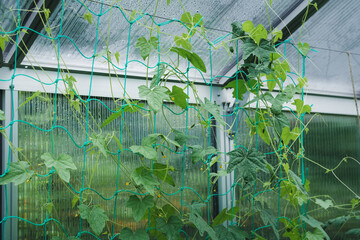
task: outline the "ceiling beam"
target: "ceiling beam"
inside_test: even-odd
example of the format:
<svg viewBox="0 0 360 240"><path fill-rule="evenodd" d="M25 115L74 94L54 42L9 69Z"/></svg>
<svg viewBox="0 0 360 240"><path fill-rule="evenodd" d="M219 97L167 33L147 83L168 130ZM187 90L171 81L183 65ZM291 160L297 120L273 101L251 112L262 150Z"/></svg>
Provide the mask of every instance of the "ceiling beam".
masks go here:
<svg viewBox="0 0 360 240"><path fill-rule="evenodd" d="M302 26L303 22L303 18L307 10L308 6L308 0L304 0L289 12L286 15L276 26L273 26L273 28L277 28L282 30L283 34L283 40L288 39L296 30ZM237 65L237 60L235 59L227 70L220 75L227 76L233 76L230 78L222 78L218 79L215 82L224 86L231 81L236 79ZM316 2L319 11L329 0L314 0L310 3L315 4ZM316 9L312 4L309 8L307 16L305 22L318 11ZM239 61L243 58L241 53L239 56Z"/></svg>
<svg viewBox="0 0 360 240"><path fill-rule="evenodd" d="M17 65L21 63L38 36L39 35L33 31L40 32L44 29L44 25L42 20L46 19L44 12L39 10L45 8L50 10L49 18L57 6L60 2L60 0L34 0L29 7L27 12L23 19L22 26L35 30L26 32L20 31L18 34L18 44L8 44L4 52L6 53L4 61L10 68L14 68L15 64L15 59ZM15 35L14 42L16 39ZM21 51L18 49L23 49Z"/></svg>

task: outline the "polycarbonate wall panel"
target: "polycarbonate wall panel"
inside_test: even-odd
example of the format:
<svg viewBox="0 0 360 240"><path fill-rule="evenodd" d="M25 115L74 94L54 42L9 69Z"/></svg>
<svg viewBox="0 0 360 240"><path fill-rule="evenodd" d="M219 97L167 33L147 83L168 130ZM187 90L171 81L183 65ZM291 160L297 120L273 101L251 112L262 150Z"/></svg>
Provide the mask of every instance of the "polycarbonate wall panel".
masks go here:
<svg viewBox="0 0 360 240"><path fill-rule="evenodd" d="M123 227L144 228L146 221L135 222L132 217L131 209L124 207L131 193L125 192L118 193L117 200L114 194L116 190L134 190L134 186L125 184L130 180L120 171L118 188L116 188L118 171L117 164L118 159L117 155L107 154L106 157L97 153L97 149L90 149L91 145L87 147L88 150L84 157L84 148L75 147L75 143L80 146L85 142L86 110L84 106L80 106L80 113L70 107L68 100L62 95L57 95L56 120L56 128L51 132L41 131L36 127L49 130L53 121L52 113L54 105L55 95L49 94L43 94L19 108L19 119L34 125L19 122L19 146L21 150L20 159L29 161L34 169L41 174L46 174L50 171L43 163L41 155L46 152L53 152L55 157L61 153L65 153L71 156L78 170L71 170L70 183L75 190L79 191L82 185L82 173L85 161L84 187L90 187L94 189L105 198L111 200L105 200L93 191L85 190L83 194L83 200L85 204L98 205L104 209L110 221L104 231L111 232L111 228L113 219L116 201L115 233L120 231ZM61 181L56 173L48 177L33 177L29 182L18 186L19 197L18 202L19 216L35 223L42 223L46 217L46 208L51 209L50 217L58 219L70 235L76 235L80 227L79 215L77 205L72 208L72 200L79 195L72 191L70 186ZM112 113L97 101L90 101L89 106L89 132L101 132L103 136L114 135L120 138L122 133L122 145L125 151L120 154L120 169L126 168L131 171L144 164L148 166L149 160L144 161L141 157L126 150L134 144L141 145L141 139L150 133L150 127L154 122L149 121L148 112L124 113L123 122L118 118L101 129L94 122L101 123ZM167 198L180 210L181 202L181 194L180 189L184 180L184 186L191 187L199 193L200 197L206 200L208 192L208 178L207 171L199 172L200 168L207 168L200 163L192 165L188 151L185 155L185 161L183 169L183 155L180 148L176 153L174 147L169 148L173 151L167 152L166 148L162 148L162 153L167 157L158 156L159 162L166 163L169 159L169 165L174 167L177 171L168 173L174 178L176 188L165 183L162 189L171 196L163 195L158 201L159 205L165 204ZM176 115L164 107L164 112L168 120L177 130L185 132L187 122L189 127L194 123L198 122L197 113L194 109L189 109L188 116L184 114ZM36 226L25 221L19 220L19 239L42 239L45 235L43 226ZM202 128L198 125L188 129L188 134L198 137L189 140L188 144L201 146L204 142ZM156 132L168 135L170 130L164 118L159 113L156 118ZM58 234L63 231L51 220L47 225L47 238ZM184 201L189 202L200 199L190 190L184 189ZM19 92L19 105L34 93ZM115 108L113 100L106 98L99 98L111 109ZM109 146L110 151L116 152L118 148L116 143L112 141ZM181 109L174 105L166 105L176 113L181 113ZM82 220L82 230L90 230L86 222ZM108 239L105 234L101 239ZM168 137L173 138L173 134Z"/></svg>
<svg viewBox="0 0 360 240"><path fill-rule="evenodd" d="M358 121L356 116L349 116L318 114L306 115L304 118L304 123L309 130L307 134L304 132L304 142L305 156L329 169L333 169L346 157L351 157L358 160L360 159L360 130ZM343 185L336 178L337 177L356 193L360 193L360 165L354 161L350 159L340 165L335 171L335 176L331 172L327 173L324 169L304 159L305 170L306 179L310 181L310 196L317 196L321 199L332 199L335 205L348 204L356 196ZM308 204L308 214L320 221L325 223L327 220L349 213L340 208L330 208L326 210L314 203L314 199ZM276 216L279 210L281 217L285 210L287 215L291 214L291 207L286 207L288 203L282 199L278 210L278 192L264 193L263 200ZM237 144L239 144L247 147L250 141L249 128L245 123L246 115L240 113L238 128ZM326 229L331 239L354 239L349 236L345 236L345 232L352 228L356 228L356 222L349 221L340 229L331 227ZM258 138L258 150L266 153L273 152L272 148L265 144L261 138ZM273 236L271 229L259 230L259 234L263 236ZM264 225L258 213L255 217L255 228ZM293 128L296 121L293 113L286 113ZM272 154L267 154L267 161L277 163L278 159ZM256 187L256 192L264 190L262 185L259 181ZM249 202L245 200L242 203L244 207L250 207ZM295 154L298 148L298 140L294 147ZM290 165L294 163L288 154ZM238 190L236 198L239 199L240 190ZM262 179L268 181L268 175ZM250 110L250 116L255 115ZM260 180L263 174L259 172ZM255 141L253 147L257 147ZM252 226L247 226L250 230Z"/></svg>

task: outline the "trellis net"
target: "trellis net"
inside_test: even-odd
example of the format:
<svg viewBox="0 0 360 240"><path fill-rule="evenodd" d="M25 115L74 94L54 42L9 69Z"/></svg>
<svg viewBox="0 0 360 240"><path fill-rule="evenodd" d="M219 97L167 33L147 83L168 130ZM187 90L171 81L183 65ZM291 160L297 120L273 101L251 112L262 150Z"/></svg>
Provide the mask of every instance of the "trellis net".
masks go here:
<svg viewBox="0 0 360 240"><path fill-rule="evenodd" d="M86 4L81 1L75 2L80 10L78 20L92 26L88 46L82 50L77 44L78 34L75 39L63 34L64 23L69 15L70 1L61 1L59 15L51 15L45 8L33 9L40 12L44 29L40 32L23 25L21 3L17 0L17 10L13 10L17 26L10 30L1 30L2 37L16 46L15 55L25 49L19 47L24 34L35 33L47 49L50 45L57 63L55 76L39 66L29 53L26 58L33 74L23 74L16 59L11 78L0 80L8 82L11 87L11 113L6 116L6 124L1 129L8 133L6 164L1 176L5 194L4 215L1 221L3 238L16 235L20 239L128 239L131 235L136 239L166 239L221 238L215 230L214 219L220 211L217 201L224 196L228 196L227 226L238 226L243 237L253 237L264 229L269 238L279 238L276 232L283 218L286 226L291 223L292 211L282 211L282 181L289 181L282 168L274 171L271 165L278 166L284 156L282 151L292 152L301 149L304 129L303 116L308 111L295 113L289 107L290 115L281 115L284 101L274 113L282 132L282 123L292 117L298 122L298 132L290 140L297 140L297 145L281 142L276 146L264 148L269 164L259 171L257 180L250 184L241 171L235 170L234 176L227 172L227 154L234 149L241 149L245 152L257 151L273 140L263 135L266 128L260 97L251 104L243 107L242 95L246 92L258 93L264 85L273 89L277 84L281 93L287 85L300 86L297 90L302 101L306 58L303 51L299 56L300 74L285 64L282 68L285 72L285 77L260 78L242 69L240 61L244 56L241 39L236 36L236 23L232 32L216 37L204 27L201 14L185 14L179 19L164 20L147 13L126 10L114 3L90 1ZM221 46L237 61L238 71L232 76L213 75L213 69L219 62L213 60L213 55ZM299 209L301 215L306 216L308 200L305 191L306 173L301 150L298 156L299 175L291 178L304 193L298 197L304 202ZM221 78L231 80L235 103L233 107L215 102L221 89L215 80ZM65 46L81 56L89 71L87 75L76 73L68 69ZM268 57L275 54L285 62L287 48L299 49L287 40L267 50ZM43 89L34 93L16 91L17 81L20 77ZM121 46L111 37L113 24L121 24L127 27L127 38L120 41ZM269 214L266 222L254 214L261 208L255 200L260 197L268 208L261 214ZM139 81L131 75L136 70L146 75L146 80L134 87L130 81ZM94 97L94 86L103 88L112 95L105 97ZM99 67L107 67L106 82L101 83L97 73ZM231 144L226 150L215 140L222 134ZM220 189L215 181L219 178L231 181L227 189ZM276 175L275 182L267 182L261 171ZM183 33L171 43L164 40L174 36L174 28ZM203 52L196 54L196 44L207 46ZM197 85L203 85L206 94L196 91ZM140 29L147 29L146 36L139 36ZM275 105L279 99L272 98L269 102ZM242 128L246 117L248 125ZM65 27L74 27L69 22ZM166 229L171 224L173 230ZM276 50L281 44L282 50ZM305 227L299 224L299 230ZM243 230L248 230L249 236Z"/></svg>

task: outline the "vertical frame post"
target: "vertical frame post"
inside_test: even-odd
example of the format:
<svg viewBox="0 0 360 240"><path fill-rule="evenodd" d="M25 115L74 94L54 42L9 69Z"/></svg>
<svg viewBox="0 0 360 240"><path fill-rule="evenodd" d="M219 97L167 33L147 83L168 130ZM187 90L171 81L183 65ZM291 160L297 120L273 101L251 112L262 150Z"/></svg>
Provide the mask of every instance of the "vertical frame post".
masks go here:
<svg viewBox="0 0 360 240"><path fill-rule="evenodd" d="M1 238L8 239L18 239L18 218L8 218L6 217L13 216L18 216L18 190L16 186L12 183L9 184L2 186L1 196L2 198L1 205L2 219L6 218L1 229L2 231ZM2 92L2 106L5 113L6 118L4 122L4 126L9 126L5 131L11 142L14 147L18 146L18 123L13 121L18 118L17 108L18 104L18 92L13 90L13 86L11 84L10 88ZM2 136L1 155L2 160L1 164L2 172L3 174L7 168L9 162L17 161L17 158L11 150L8 140L3 137Z"/></svg>

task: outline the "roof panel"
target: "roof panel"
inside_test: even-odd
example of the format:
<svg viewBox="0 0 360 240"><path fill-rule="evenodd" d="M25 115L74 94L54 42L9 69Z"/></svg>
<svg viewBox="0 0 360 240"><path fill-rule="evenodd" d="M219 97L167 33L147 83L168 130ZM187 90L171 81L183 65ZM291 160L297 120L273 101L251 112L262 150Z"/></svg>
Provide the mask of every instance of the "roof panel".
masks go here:
<svg viewBox="0 0 360 240"><path fill-rule="evenodd" d="M207 1L186 0L182 1L185 9L193 14L198 12L203 15L204 23L208 40L212 42L219 38L228 36L223 40L224 44L230 39L231 23L235 21L244 21L250 19L256 24L262 23L268 28L268 19L266 13L266 7L263 0L244 1L232 0L211 0ZM88 10L76 0L65 0L62 25L62 34L69 38L61 38L59 42L61 57L69 68L84 68L89 69L92 61L84 58L81 53L89 57L94 53L96 33L96 28L94 24L89 24L83 17ZM97 46L96 70L107 69L108 65L105 59L101 56L106 55L107 43L110 53L120 52L121 58L119 63L114 62L116 66L122 69L125 67L125 58L127 51L129 32L129 26L118 8L110 9L105 0L102 12L106 12L99 20L99 28L101 32L98 37ZM211 52L212 60L212 71L210 71L210 59L209 44L200 37L192 37L193 51L203 58L208 70L205 75L207 79L222 73L236 62L236 57L230 54L227 47L221 44L214 45ZM31 56L28 60L24 60L24 64L35 61L44 66L57 66L56 55L56 50L49 40L43 37L38 37L27 56ZM161 61L169 62L174 54L167 52L170 47L175 45L174 36L186 32L185 28L175 22L160 27L160 48L166 52L161 55ZM131 28L130 45L128 59L144 62L140 56L139 50L134 47L138 38L144 36L148 39L151 31L143 25L152 26L149 17L144 17L137 24L133 24ZM180 19L183 11L179 1L172 1L168 7L165 1L160 1L156 14L155 20L159 23L172 19ZM274 1L272 9L269 9L269 17L273 23L279 22L279 16L285 16L287 12L302 1L298 0L291 1ZM133 10L152 13L155 11L156 1L143 1L121 1L121 7L127 15ZM53 36L57 36L60 29L61 10L60 5L50 19ZM139 62L133 62L128 65L128 74L144 75L146 70ZM86 6L95 13L100 13L101 5L96 1L85 1ZM150 59L150 66L154 66L157 62L157 56L155 52ZM192 77L201 77L198 71L191 70ZM179 67L186 71L187 63L183 60ZM151 33L156 36L156 29ZM77 51L74 42L78 48Z"/></svg>
<svg viewBox="0 0 360 240"><path fill-rule="evenodd" d="M345 4L341 4L337 1L330 1L309 19L304 25L303 30L299 29L292 35L293 42L297 42L299 39L303 42L309 43L312 48L317 51L309 54L309 60L306 64L306 76L308 77L311 91L315 92L351 96L353 92L350 77L348 57L346 52L352 53L351 58L351 62L356 88L357 95L360 96L360 60L360 43L356 40L360 38L360 15L358 14L360 10L360 1L356 0L348 0ZM296 61L296 54L287 54L291 62Z"/></svg>
<svg viewBox="0 0 360 240"><path fill-rule="evenodd" d="M18 15L20 12L20 19L24 19L23 18L32 2L33 1L18 1L4 0L0 0L0 34L2 35L6 33L10 33L8 34L12 39L16 40L16 34L15 30L18 25ZM12 41L8 41L7 43L6 41L5 50L7 46L7 45ZM6 53L6 49L4 55L6 56L7 52Z"/></svg>

